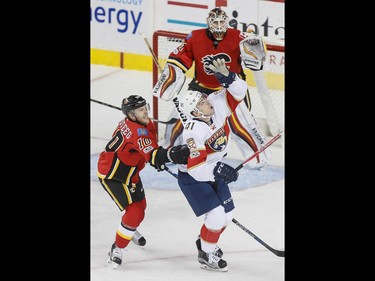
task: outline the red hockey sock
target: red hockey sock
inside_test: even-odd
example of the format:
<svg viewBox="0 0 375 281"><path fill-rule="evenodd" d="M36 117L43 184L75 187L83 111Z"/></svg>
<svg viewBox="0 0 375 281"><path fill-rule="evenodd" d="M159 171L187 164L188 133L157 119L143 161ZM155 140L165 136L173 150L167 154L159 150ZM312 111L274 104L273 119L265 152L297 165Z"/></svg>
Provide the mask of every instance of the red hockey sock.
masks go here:
<svg viewBox="0 0 375 281"><path fill-rule="evenodd" d="M128 245L131 240L128 240L122 237L117 233L116 234L116 241L115 239L116 245L120 248L124 248Z"/></svg>
<svg viewBox="0 0 375 281"><path fill-rule="evenodd" d="M218 242L220 235L223 230L222 228L220 231L212 231L208 229L207 228L204 223L201 228L200 235L201 239L202 239L207 242L211 243L215 243L216 244Z"/></svg>

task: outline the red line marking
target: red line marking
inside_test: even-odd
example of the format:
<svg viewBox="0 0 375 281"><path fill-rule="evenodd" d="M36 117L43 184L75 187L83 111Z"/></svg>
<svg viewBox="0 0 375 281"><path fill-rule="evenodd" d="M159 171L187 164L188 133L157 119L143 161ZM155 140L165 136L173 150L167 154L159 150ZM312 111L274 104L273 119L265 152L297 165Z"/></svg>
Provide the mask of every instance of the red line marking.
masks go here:
<svg viewBox="0 0 375 281"><path fill-rule="evenodd" d="M208 9L208 6L206 5L193 4L189 3L181 2L171 1L166 2L171 5L183 6L197 8Z"/></svg>
<svg viewBox="0 0 375 281"><path fill-rule="evenodd" d="M227 0L216 0L215 3L215 7L227 7Z"/></svg>

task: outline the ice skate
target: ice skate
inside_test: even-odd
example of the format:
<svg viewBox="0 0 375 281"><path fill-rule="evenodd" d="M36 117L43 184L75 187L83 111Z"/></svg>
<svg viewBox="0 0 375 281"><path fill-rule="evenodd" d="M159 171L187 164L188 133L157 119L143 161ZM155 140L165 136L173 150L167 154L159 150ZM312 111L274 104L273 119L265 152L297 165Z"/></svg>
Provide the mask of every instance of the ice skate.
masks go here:
<svg viewBox="0 0 375 281"><path fill-rule="evenodd" d="M213 253L220 258L223 256L223 252L220 247L216 245L215 249ZM197 241L196 239L196 244L198 251L198 252L203 250L201 248L201 243L200 236L199 234ZM199 259L199 254L198 256L198 261Z"/></svg>
<svg viewBox="0 0 375 281"><path fill-rule="evenodd" d="M146 240L143 236L142 234L141 234L136 230L132 239L132 240L136 245L141 246L145 246L146 242Z"/></svg>
<svg viewBox="0 0 375 281"><path fill-rule="evenodd" d="M108 253L109 257L109 260L108 258L107 263L114 269L116 269L120 264L121 266L122 260L122 249L118 247L117 247L115 243L113 243L110 252Z"/></svg>
<svg viewBox="0 0 375 281"><path fill-rule="evenodd" d="M227 264L227 262L214 254L215 253L207 253L199 249L198 254L198 260L201 265L200 266L202 269L215 271L226 272L228 271Z"/></svg>

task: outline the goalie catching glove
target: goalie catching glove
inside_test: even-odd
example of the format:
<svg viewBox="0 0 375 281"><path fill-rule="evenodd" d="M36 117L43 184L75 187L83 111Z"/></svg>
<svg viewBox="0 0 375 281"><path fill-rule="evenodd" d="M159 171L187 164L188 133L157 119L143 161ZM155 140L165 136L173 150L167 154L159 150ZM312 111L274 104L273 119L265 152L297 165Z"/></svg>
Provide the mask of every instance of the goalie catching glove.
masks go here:
<svg viewBox="0 0 375 281"><path fill-rule="evenodd" d="M151 166L158 170L156 171L161 171L165 170L165 163L172 162L176 164L187 164L188 156L189 158L190 151L187 145L178 145L172 147L168 149L166 149L161 146L155 149L151 152L151 156L149 161Z"/></svg>
<svg viewBox="0 0 375 281"><path fill-rule="evenodd" d="M214 169L214 173L215 179L220 178L222 178L226 184L228 184L232 182L234 182L238 179L239 173L235 171L236 170L232 167L222 162L217 162L217 163Z"/></svg>
<svg viewBox="0 0 375 281"><path fill-rule="evenodd" d="M253 70L263 70L263 64L266 59L267 48L263 40L259 35L251 34L240 42L239 47L240 47L241 57L244 64L246 68Z"/></svg>

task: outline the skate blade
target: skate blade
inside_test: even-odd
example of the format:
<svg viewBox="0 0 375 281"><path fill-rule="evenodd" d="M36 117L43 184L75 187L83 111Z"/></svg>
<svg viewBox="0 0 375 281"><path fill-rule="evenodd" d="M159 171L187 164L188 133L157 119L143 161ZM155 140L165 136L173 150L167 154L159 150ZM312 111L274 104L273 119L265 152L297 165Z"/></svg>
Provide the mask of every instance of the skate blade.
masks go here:
<svg viewBox="0 0 375 281"><path fill-rule="evenodd" d="M221 268L213 268L205 264L201 264L200 267L201 269L213 271L223 272L227 272L228 270L228 268L227 267Z"/></svg>
<svg viewBox="0 0 375 281"><path fill-rule="evenodd" d="M115 269L120 265L114 262L109 259L108 258L107 263L112 269Z"/></svg>

